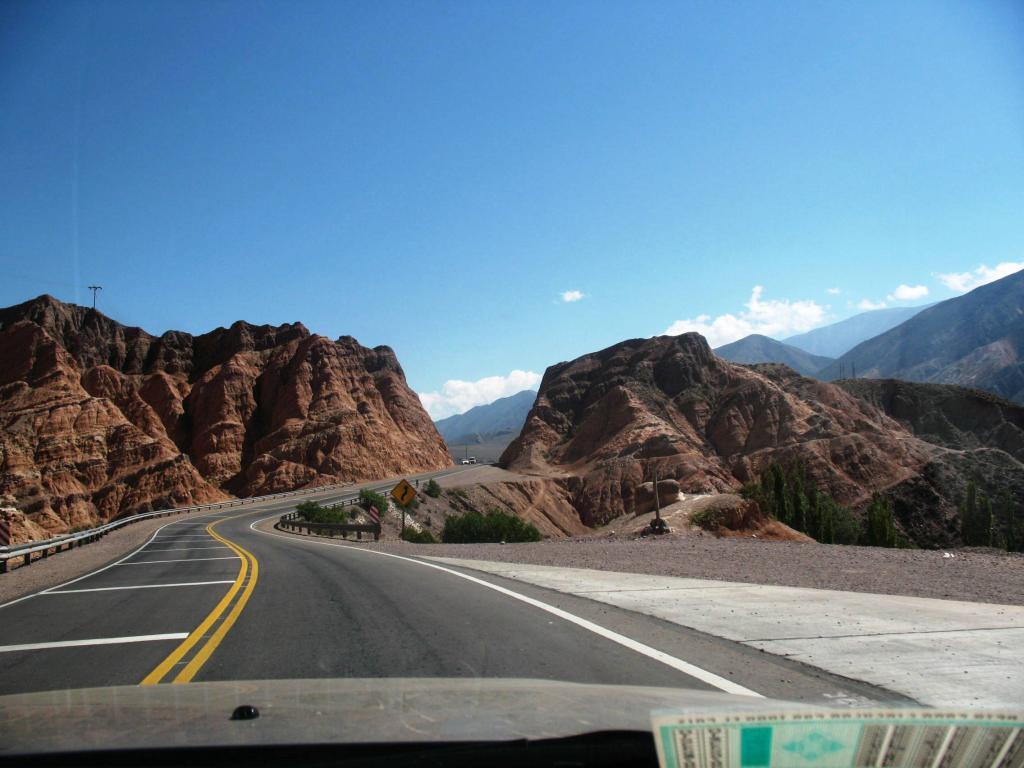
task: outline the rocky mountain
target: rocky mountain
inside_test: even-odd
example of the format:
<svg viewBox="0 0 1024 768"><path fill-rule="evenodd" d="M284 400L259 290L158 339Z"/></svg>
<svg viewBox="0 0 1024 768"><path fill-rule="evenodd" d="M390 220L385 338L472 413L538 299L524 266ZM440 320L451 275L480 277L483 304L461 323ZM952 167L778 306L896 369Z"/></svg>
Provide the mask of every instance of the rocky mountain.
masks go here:
<svg viewBox="0 0 1024 768"><path fill-rule="evenodd" d="M536 396L536 392L532 390L525 390L513 395L496 400L489 404L474 407L462 414L455 415L436 421L435 426L448 445L459 445L490 442L507 436L511 439L520 432Z"/></svg>
<svg viewBox="0 0 1024 768"><path fill-rule="evenodd" d="M1024 269L963 295L934 305L898 326L855 347L820 372L821 377L829 380L840 377L840 364L848 373L855 367L858 375L870 378L896 378L910 381L953 384L986 390L1019 403L1024 403Z"/></svg>
<svg viewBox="0 0 1024 768"><path fill-rule="evenodd" d="M1002 450L1024 463L1024 407L983 391L951 385L914 383L892 379L858 379L842 379L835 383L849 393L878 407L918 437L929 442L955 449L973 449L987 447Z"/></svg>
<svg viewBox="0 0 1024 768"><path fill-rule="evenodd" d="M897 326L932 305L923 306L887 308L860 313L844 320L784 339L783 342L815 355L837 358L861 342Z"/></svg>
<svg viewBox="0 0 1024 768"><path fill-rule="evenodd" d="M781 365L739 366L717 357L698 333L633 340L548 368L522 433L502 455L502 465L518 473L554 479L563 485L583 522L591 526L636 510L642 484L673 479L684 493L730 491L758 477L773 461L802 463L815 484L843 504L862 510L874 492L886 492L894 501L900 527L910 539L928 547L956 541L960 533L956 506L970 477L990 491L1024 494L1024 466L1007 452L985 448L955 451L918 438L876 406L832 384L806 378Z"/></svg>
<svg viewBox="0 0 1024 768"><path fill-rule="evenodd" d="M241 322L197 336L171 330L158 337L120 324L96 311L43 296L0 312L0 493L12 496L26 516L25 532L59 531L137 511L237 495L244 496L439 468L452 463L447 448L406 380L392 349L384 346L368 349L346 335L334 341L311 333L298 323L272 327Z"/></svg>
<svg viewBox="0 0 1024 768"><path fill-rule="evenodd" d="M774 363L784 364L801 374L811 376L832 362L833 358L813 355L803 350L759 334L751 334L741 339L714 349L715 354L728 361L741 364Z"/></svg>

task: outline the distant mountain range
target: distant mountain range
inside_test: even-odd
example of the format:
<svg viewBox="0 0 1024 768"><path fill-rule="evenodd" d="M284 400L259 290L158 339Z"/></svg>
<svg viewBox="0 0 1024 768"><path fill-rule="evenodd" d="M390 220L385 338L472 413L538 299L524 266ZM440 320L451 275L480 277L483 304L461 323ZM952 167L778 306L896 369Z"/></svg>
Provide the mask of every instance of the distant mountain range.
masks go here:
<svg viewBox="0 0 1024 768"><path fill-rule="evenodd" d="M817 374L824 380L839 378L841 369L847 373L855 367L858 375L870 378L895 378L909 381L954 384L986 390L1019 403L1024 402L1024 270L932 306L892 329L859 344Z"/></svg>
<svg viewBox="0 0 1024 768"><path fill-rule="evenodd" d="M807 376L812 376L832 362L834 358L810 354L804 350L759 334L752 334L735 342L713 349L718 356L731 362L745 364L770 362L785 364L797 372Z"/></svg>
<svg viewBox="0 0 1024 768"><path fill-rule="evenodd" d="M505 437L509 441L518 435L534 402L537 393L532 390L525 390L485 405L477 406L464 413L448 417L434 422L438 431L449 446L494 442Z"/></svg>
<svg viewBox="0 0 1024 768"><path fill-rule="evenodd" d="M839 357L860 343L899 325L932 305L890 308L864 312L833 324L821 327L805 333L792 336L782 340L786 344L794 346L811 354L833 358ZM766 360L762 362L783 362L785 361Z"/></svg>

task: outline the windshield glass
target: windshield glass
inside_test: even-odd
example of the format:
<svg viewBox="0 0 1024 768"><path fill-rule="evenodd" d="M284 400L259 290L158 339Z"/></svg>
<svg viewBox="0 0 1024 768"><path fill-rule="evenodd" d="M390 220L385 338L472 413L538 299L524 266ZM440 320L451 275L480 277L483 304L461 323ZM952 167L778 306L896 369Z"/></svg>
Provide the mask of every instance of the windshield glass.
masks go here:
<svg viewBox="0 0 1024 768"><path fill-rule="evenodd" d="M16 750L117 746L138 730L87 725L137 712L157 745L233 744L229 715L253 721L244 740L366 741L525 738L652 729L652 713L915 707L1012 713L1024 708L1024 555L1024 10L1019 3L605 2L11 2L0 6L0 721ZM272 730L259 711L335 711L343 726ZM1010 721L984 749L940 735L928 760L963 750L1015 760ZM84 720L62 729L58 709L70 701ZM883 752L903 743L884 726L874 741ZM397 712L388 730L367 711Z"/></svg>

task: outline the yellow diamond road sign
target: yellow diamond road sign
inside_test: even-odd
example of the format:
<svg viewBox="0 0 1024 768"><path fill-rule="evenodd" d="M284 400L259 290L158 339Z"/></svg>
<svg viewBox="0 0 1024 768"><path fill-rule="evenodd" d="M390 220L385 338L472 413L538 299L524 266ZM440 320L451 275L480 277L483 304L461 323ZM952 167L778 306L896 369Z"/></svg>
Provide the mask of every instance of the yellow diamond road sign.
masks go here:
<svg viewBox="0 0 1024 768"><path fill-rule="evenodd" d="M391 495L400 506L406 506L412 501L416 494L416 492L412 486L407 480L404 479L391 490Z"/></svg>

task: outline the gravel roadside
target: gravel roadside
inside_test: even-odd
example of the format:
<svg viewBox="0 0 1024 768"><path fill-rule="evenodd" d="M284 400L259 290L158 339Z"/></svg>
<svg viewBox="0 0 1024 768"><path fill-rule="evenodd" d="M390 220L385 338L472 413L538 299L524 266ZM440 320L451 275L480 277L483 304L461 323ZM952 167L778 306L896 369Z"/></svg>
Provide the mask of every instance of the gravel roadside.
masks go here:
<svg viewBox="0 0 1024 768"><path fill-rule="evenodd" d="M1024 604L1024 555L977 549L933 550L895 550L879 548L699 536L683 538L625 540L576 538L525 544L420 545L397 541L361 544L357 545L410 555L462 558L753 583L1018 605Z"/></svg>
<svg viewBox="0 0 1024 768"><path fill-rule="evenodd" d="M176 522L174 518L159 517L127 525L111 532L98 541L40 559L35 559L30 566L17 567L5 574L0 574L0 604L55 586L103 567L121 558L145 542L158 528L171 522Z"/></svg>

